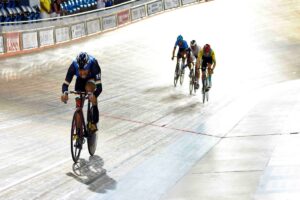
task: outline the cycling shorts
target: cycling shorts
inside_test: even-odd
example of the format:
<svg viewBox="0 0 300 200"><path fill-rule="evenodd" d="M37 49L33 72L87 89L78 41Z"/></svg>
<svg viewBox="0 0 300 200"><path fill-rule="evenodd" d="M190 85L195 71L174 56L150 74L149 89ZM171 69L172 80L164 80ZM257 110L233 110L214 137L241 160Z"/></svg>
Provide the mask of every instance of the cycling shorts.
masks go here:
<svg viewBox="0 0 300 200"><path fill-rule="evenodd" d="M201 69L202 71L206 71L207 65L208 64L212 64L213 63L212 58L213 57L202 57L202 62Z"/></svg>

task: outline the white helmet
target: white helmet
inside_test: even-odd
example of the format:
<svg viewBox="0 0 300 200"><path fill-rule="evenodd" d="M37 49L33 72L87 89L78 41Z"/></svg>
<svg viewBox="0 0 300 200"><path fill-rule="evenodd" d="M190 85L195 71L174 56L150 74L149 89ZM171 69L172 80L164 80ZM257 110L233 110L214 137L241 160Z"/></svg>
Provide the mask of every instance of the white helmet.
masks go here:
<svg viewBox="0 0 300 200"><path fill-rule="evenodd" d="M193 39L190 43L190 46L193 47L197 45L196 41L194 40Z"/></svg>

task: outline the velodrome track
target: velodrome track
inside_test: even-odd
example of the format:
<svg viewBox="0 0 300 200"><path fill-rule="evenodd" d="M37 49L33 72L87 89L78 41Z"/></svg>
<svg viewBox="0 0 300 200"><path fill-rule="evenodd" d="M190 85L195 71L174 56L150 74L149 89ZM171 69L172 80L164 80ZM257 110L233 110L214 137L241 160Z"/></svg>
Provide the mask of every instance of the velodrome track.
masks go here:
<svg viewBox="0 0 300 200"><path fill-rule="evenodd" d="M300 130L300 2L296 0L222 0L216 0L183 8L152 17L125 27L60 47L47 50L34 54L0 60L0 199L113 199L117 200L172 199L219 200L230 199L258 199L265 200L300 199L300 138L298 134ZM86 51L98 58L102 71L103 92L99 98L100 118L100 128L96 156L90 158L85 145L82 153L79 167L73 165L70 152L70 127L75 104L72 95L67 105L60 102L61 86L70 63L80 51ZM189 41L195 38L200 46L209 42L216 53L217 61L209 103L203 106L200 94L189 96L187 75L183 86L175 88L172 83L175 62L170 60L172 49L178 33Z"/></svg>

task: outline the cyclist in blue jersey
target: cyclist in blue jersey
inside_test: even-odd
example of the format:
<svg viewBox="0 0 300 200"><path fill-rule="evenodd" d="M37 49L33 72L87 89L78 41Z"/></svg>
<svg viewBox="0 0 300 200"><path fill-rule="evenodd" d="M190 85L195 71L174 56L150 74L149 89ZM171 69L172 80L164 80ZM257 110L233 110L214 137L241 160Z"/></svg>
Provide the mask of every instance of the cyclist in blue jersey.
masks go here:
<svg viewBox="0 0 300 200"><path fill-rule="evenodd" d="M64 82L62 86L62 92L61 101L67 104L68 98L68 93L67 95L68 88L74 76L78 76L75 83L75 91L87 92L90 93L89 98L92 104L92 121L89 125L92 132L97 131L97 124L99 120L99 112L97 104L97 98L102 91L101 74L101 69L99 65L97 60L93 57L82 51L72 63L69 68Z"/></svg>
<svg viewBox="0 0 300 200"><path fill-rule="evenodd" d="M184 39L183 41L183 37L180 35L179 35L176 40L172 54L172 59L173 61L177 45L179 48L179 49L177 53L177 64L179 64L180 57L181 59L182 57L182 62L185 63L185 60L188 47L189 48L188 44Z"/></svg>

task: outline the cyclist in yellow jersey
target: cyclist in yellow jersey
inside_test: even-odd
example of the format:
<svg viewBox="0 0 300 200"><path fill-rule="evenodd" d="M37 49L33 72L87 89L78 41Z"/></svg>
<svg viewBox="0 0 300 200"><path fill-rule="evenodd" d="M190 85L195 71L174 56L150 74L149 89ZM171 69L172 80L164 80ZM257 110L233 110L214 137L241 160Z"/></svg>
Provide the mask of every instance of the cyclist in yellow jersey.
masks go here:
<svg viewBox="0 0 300 200"><path fill-rule="evenodd" d="M202 79L204 78L204 74L206 70L207 67L208 71L208 88L209 90L212 86L211 78L214 70L216 66L216 62L215 55L214 51L212 50L209 44L207 44L199 51L196 66L196 70L200 71L199 70L200 65L201 67L202 75ZM200 76L200 73L198 73L198 75L197 79L199 80ZM199 83L198 81L197 86L199 89Z"/></svg>

